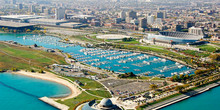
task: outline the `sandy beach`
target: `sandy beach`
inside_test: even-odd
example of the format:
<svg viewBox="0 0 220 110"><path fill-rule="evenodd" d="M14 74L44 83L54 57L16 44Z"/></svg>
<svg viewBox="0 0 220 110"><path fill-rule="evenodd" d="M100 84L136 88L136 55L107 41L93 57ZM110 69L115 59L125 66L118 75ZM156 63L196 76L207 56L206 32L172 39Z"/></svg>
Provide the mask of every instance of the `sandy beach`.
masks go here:
<svg viewBox="0 0 220 110"><path fill-rule="evenodd" d="M79 95L80 93L81 95L81 92L79 88L77 88L77 86L73 84L68 81L58 77L57 75L47 72L43 73L45 74L40 73L36 73L28 72L21 70L22 71L12 72L13 74L17 74L26 76L39 79L50 81L58 83L63 85L67 87L71 90L71 94L65 97L55 98L52 99L59 99L64 100L73 98Z"/></svg>

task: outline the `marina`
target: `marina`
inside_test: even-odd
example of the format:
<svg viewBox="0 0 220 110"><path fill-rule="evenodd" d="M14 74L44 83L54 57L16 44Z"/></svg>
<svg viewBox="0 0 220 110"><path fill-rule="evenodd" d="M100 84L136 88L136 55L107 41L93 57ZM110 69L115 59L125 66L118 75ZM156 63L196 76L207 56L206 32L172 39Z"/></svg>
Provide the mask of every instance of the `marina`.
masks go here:
<svg viewBox="0 0 220 110"><path fill-rule="evenodd" d="M134 72L133 73L138 75L159 76L164 76L166 77L174 75L183 74L191 74L195 71L194 70L190 68L170 60L146 54L144 54L137 52L131 52L107 49L107 50L96 48L89 48L83 47L79 45L60 42L61 39L56 37L48 36L25 34L0 34L0 40L3 41L14 41L19 43L23 45L32 45L37 44L38 46L42 46L46 48L53 49L58 49L66 53L68 53L75 59L81 62L95 67L120 73Z"/></svg>

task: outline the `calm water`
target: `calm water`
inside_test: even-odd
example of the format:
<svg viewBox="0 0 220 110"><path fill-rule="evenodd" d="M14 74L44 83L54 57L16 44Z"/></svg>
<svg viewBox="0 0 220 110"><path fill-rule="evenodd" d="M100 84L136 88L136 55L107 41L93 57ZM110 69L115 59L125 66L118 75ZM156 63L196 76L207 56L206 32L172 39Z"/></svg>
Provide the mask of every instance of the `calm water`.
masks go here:
<svg viewBox="0 0 220 110"><path fill-rule="evenodd" d="M84 47L78 46L74 46L72 45L59 42L60 39L55 37L49 36L28 35L26 34L0 34L0 40L3 41L9 41L9 40L18 42L19 43L25 45L30 45L37 44L38 46L42 46L48 48L58 49L62 50L67 53L69 53L75 58L78 60L93 66L105 69L123 73L128 72L132 72L136 74L142 74L146 73L150 76L162 75L166 76L170 76L174 73L177 74L181 73L182 74L189 74L194 72L195 71L190 68L182 65L175 62L146 54L138 54L134 55L134 53L128 52L124 52L111 50L93 49L89 49ZM119 58L113 58L115 57L121 57ZM82 50L85 49L87 50Z"/></svg>
<svg viewBox="0 0 220 110"><path fill-rule="evenodd" d="M70 94L70 92L69 88L59 84L51 82L33 78L28 77L20 75L17 75L9 73L0 73L0 109L3 110L57 110L57 109L37 99L44 96L50 97L59 96L65 96L69 94Z"/></svg>
<svg viewBox="0 0 220 110"><path fill-rule="evenodd" d="M219 110L220 104L220 100L219 102L220 98L220 87L216 87L218 88L211 89L211 90L204 93L188 99L175 104L162 109L163 110Z"/></svg>

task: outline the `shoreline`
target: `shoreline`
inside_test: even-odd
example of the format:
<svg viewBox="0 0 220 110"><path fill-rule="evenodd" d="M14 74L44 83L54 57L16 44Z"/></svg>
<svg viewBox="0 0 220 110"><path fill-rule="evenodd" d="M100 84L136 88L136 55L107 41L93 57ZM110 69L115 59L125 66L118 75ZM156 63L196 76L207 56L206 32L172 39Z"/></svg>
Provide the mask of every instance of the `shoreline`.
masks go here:
<svg viewBox="0 0 220 110"><path fill-rule="evenodd" d="M63 79L58 77L58 76L54 74L49 72L45 72L44 74L38 73L26 72L22 70L20 71L15 72L11 72L9 73L21 75L34 78L53 82L60 84L69 88L71 92L68 96L60 97L53 98L53 96L51 99L57 100L59 99L63 101L64 100L70 99L75 97L81 94L81 92L79 88L75 85L66 80Z"/></svg>
<svg viewBox="0 0 220 110"><path fill-rule="evenodd" d="M161 109L172 105L185 100L198 95L206 92L212 89L220 86L220 81L216 81L218 82L214 82L208 85L207 85L204 87L199 88L193 91L191 91L187 93L183 94L179 96L174 97L170 99L166 100L154 105L146 107L146 108L143 109L146 110L159 110Z"/></svg>

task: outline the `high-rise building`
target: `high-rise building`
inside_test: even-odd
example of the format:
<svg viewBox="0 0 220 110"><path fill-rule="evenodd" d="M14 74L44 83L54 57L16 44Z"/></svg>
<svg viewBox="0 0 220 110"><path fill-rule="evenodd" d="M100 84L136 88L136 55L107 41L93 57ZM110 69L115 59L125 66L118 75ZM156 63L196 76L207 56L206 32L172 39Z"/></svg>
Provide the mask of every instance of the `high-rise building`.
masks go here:
<svg viewBox="0 0 220 110"><path fill-rule="evenodd" d="M44 15L49 15L50 14L50 10L47 8L45 9L44 10Z"/></svg>
<svg viewBox="0 0 220 110"><path fill-rule="evenodd" d="M23 4L18 4L18 9L21 10L23 9Z"/></svg>
<svg viewBox="0 0 220 110"><path fill-rule="evenodd" d="M40 9L41 13L44 13L44 9L46 9L46 7L45 6L41 6Z"/></svg>
<svg viewBox="0 0 220 110"><path fill-rule="evenodd" d="M195 26L195 22L189 21L190 22L186 22L186 27L187 29L192 27Z"/></svg>
<svg viewBox="0 0 220 110"><path fill-rule="evenodd" d="M176 25L176 31L180 31L179 32L182 30L183 26L184 25Z"/></svg>
<svg viewBox="0 0 220 110"><path fill-rule="evenodd" d="M16 0L11 0L11 4L14 4L12 5L16 4Z"/></svg>
<svg viewBox="0 0 220 110"><path fill-rule="evenodd" d="M192 34L202 36L204 36L204 32L202 28L191 27L190 29L189 27L189 33Z"/></svg>
<svg viewBox="0 0 220 110"><path fill-rule="evenodd" d="M165 19L166 17L166 13L164 12L157 12L157 18Z"/></svg>
<svg viewBox="0 0 220 110"><path fill-rule="evenodd" d="M65 11L65 9L61 8L56 8L55 13L55 19L59 20L64 19Z"/></svg>
<svg viewBox="0 0 220 110"><path fill-rule="evenodd" d="M127 12L123 11L121 12L120 13L120 18L124 20L126 19L126 13Z"/></svg>
<svg viewBox="0 0 220 110"><path fill-rule="evenodd" d="M145 18L140 18L139 21L139 27L141 28L145 28L143 29L147 28L147 19Z"/></svg>
<svg viewBox="0 0 220 110"><path fill-rule="evenodd" d="M137 12L136 12L132 10L133 11L128 12L128 17L132 19L137 19Z"/></svg>
<svg viewBox="0 0 220 110"><path fill-rule="evenodd" d="M34 5L30 5L29 9L30 13L35 13L35 6Z"/></svg>
<svg viewBox="0 0 220 110"><path fill-rule="evenodd" d="M147 19L147 24L152 25L154 22L155 17L153 16L148 16Z"/></svg>

